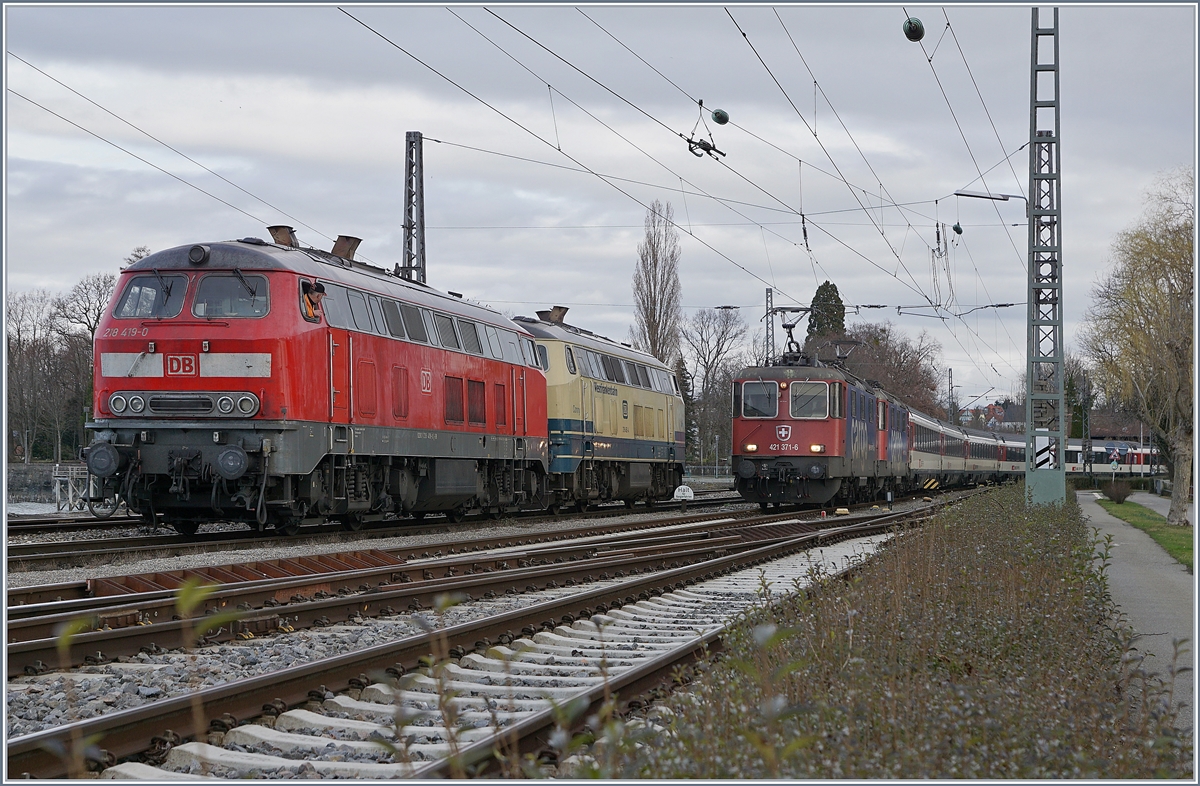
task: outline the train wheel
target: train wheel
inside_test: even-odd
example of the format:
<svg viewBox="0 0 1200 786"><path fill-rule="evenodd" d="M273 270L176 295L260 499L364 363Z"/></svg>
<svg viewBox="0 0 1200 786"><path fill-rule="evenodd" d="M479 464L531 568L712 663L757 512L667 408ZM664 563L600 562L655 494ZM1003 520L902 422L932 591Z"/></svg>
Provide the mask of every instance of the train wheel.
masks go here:
<svg viewBox="0 0 1200 786"><path fill-rule="evenodd" d="M463 510L460 508L456 508L445 513L447 519L452 523L457 523L462 521L464 516Z"/></svg>
<svg viewBox="0 0 1200 786"><path fill-rule="evenodd" d="M299 518L287 518L287 519L276 521L274 525L275 530L282 535L290 537L295 536L299 531L301 527Z"/></svg>
<svg viewBox="0 0 1200 786"><path fill-rule="evenodd" d="M654 499L648 497L645 501L645 505L648 510L654 510L656 506L656 503Z"/></svg>
<svg viewBox="0 0 1200 786"><path fill-rule="evenodd" d="M623 501L626 509L633 509L636 504L636 500L627 499Z"/></svg>
<svg viewBox="0 0 1200 786"><path fill-rule="evenodd" d="M560 508L558 504L551 504L547 510L548 515L556 517L560 514Z"/></svg>
<svg viewBox="0 0 1200 786"><path fill-rule="evenodd" d="M341 528L348 531L360 531L363 527L364 522L361 517L354 515L349 515L341 519Z"/></svg>
<svg viewBox="0 0 1200 786"><path fill-rule="evenodd" d="M200 526L199 522L191 521L172 520L168 522L173 529L178 533L185 536L194 536L197 532Z"/></svg>
<svg viewBox="0 0 1200 786"><path fill-rule="evenodd" d="M502 513L498 507L494 507L489 509L486 514L489 519L494 520L500 520Z"/></svg>
<svg viewBox="0 0 1200 786"><path fill-rule="evenodd" d="M419 512L414 512L410 514L414 520L419 521L423 520L426 514L422 511L417 511Z"/></svg>
<svg viewBox="0 0 1200 786"><path fill-rule="evenodd" d="M577 512L582 513L587 512L588 508L588 504L586 500L577 500L575 507Z"/></svg>
<svg viewBox="0 0 1200 786"><path fill-rule="evenodd" d="M760 511L764 513L767 512L769 506L767 502L759 502Z"/></svg>

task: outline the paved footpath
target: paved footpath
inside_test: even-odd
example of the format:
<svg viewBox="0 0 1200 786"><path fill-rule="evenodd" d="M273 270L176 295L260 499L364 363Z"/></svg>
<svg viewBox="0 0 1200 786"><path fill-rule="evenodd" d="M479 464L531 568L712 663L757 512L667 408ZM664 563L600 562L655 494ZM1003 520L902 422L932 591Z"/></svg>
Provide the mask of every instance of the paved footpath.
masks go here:
<svg viewBox="0 0 1200 786"><path fill-rule="evenodd" d="M1172 660L1174 639L1188 639L1177 665L1195 667L1196 622L1195 617L1195 578L1144 532L1112 516L1096 503L1095 493L1082 490L1076 494L1083 513L1100 532L1101 538L1111 533L1113 540L1108 578L1113 599L1140 637L1134 646L1147 655L1147 669L1166 677ZM1190 671L1176 678L1175 699L1180 708L1178 727L1184 729L1192 729L1196 699L1194 692L1194 673Z"/></svg>

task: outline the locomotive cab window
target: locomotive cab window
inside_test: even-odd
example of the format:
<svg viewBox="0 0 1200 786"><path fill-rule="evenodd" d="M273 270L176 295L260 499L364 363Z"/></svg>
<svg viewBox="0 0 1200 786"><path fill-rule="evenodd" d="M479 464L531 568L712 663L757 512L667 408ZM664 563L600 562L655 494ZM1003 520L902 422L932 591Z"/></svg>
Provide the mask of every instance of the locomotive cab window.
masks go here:
<svg viewBox="0 0 1200 786"><path fill-rule="evenodd" d="M835 418L844 418L843 395L843 387L841 382L835 382L829 385L829 405L830 417Z"/></svg>
<svg viewBox="0 0 1200 786"><path fill-rule="evenodd" d="M136 275L131 278L122 297L113 312L114 318L172 318L180 313L188 283L187 276L176 274L163 274L156 272Z"/></svg>
<svg viewBox="0 0 1200 786"><path fill-rule="evenodd" d="M806 419L824 419L828 417L828 398L827 383L821 382L791 382L790 387L790 413L793 418Z"/></svg>
<svg viewBox="0 0 1200 786"><path fill-rule="evenodd" d="M549 371L549 356L547 346L538 343L537 348L538 357L540 361L541 367L544 371Z"/></svg>
<svg viewBox="0 0 1200 786"><path fill-rule="evenodd" d="M777 418L779 393L777 381L743 382L742 415L748 418Z"/></svg>
<svg viewBox="0 0 1200 786"><path fill-rule="evenodd" d="M574 356L571 347L564 345L565 360L568 372L574 376L577 372Z"/></svg>
<svg viewBox="0 0 1200 786"><path fill-rule="evenodd" d="M253 318L265 316L269 308L269 288L266 278L261 275L247 275L235 270L234 275L222 274L207 275L200 280L192 309L194 316L207 318L220 317Z"/></svg>

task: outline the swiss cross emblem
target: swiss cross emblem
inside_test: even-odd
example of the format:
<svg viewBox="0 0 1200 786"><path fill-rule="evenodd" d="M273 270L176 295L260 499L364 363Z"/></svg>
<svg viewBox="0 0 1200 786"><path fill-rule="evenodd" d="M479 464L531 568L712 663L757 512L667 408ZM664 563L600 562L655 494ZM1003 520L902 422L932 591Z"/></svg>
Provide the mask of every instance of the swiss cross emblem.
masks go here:
<svg viewBox="0 0 1200 786"><path fill-rule="evenodd" d="M776 429L777 438L781 441L786 441L790 438L792 427L789 425L779 425Z"/></svg>

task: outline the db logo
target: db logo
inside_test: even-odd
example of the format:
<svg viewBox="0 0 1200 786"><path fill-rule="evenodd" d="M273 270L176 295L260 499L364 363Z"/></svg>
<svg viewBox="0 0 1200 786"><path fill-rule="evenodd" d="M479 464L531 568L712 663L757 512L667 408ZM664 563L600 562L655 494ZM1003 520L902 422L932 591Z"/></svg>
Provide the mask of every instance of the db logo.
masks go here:
<svg viewBox="0 0 1200 786"><path fill-rule="evenodd" d="M420 376L422 393L427 394L432 394L432 372L429 370L422 370Z"/></svg>
<svg viewBox="0 0 1200 786"><path fill-rule="evenodd" d="M170 376L195 376L197 373L197 356L193 355L171 355L169 354L165 356L166 366L166 374Z"/></svg>
<svg viewBox="0 0 1200 786"><path fill-rule="evenodd" d="M789 425L779 425L776 429L777 438L782 441L786 441L790 438L792 427Z"/></svg>

